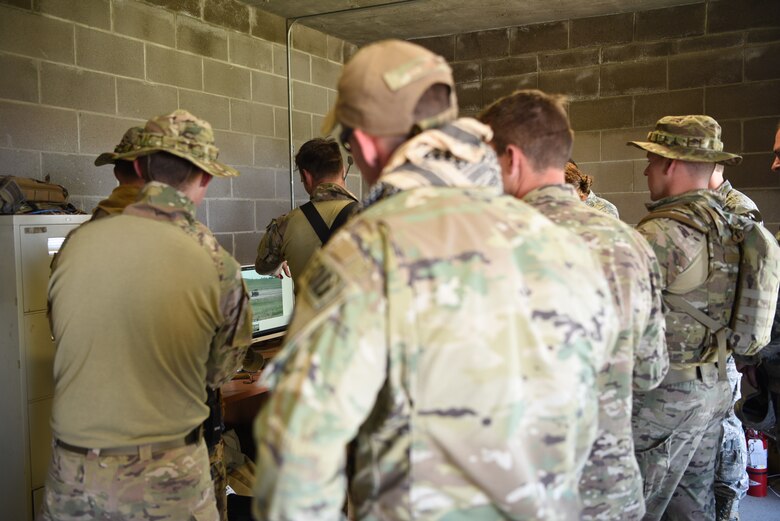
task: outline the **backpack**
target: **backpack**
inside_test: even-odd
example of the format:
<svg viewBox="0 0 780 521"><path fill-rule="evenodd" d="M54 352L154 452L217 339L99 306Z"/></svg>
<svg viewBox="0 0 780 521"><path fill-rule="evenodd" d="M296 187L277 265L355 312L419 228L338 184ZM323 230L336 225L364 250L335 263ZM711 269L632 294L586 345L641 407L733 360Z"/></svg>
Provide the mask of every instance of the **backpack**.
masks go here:
<svg viewBox="0 0 780 521"><path fill-rule="evenodd" d="M359 203L354 201L344 206L337 215L330 227L324 221L313 203L310 201L300 207L304 215L316 233L320 241L323 246L327 243L332 234L345 224L349 216L353 214Z"/></svg>
<svg viewBox="0 0 780 521"><path fill-rule="evenodd" d="M63 186L30 178L11 176L0 176L0 214L51 213L65 213L70 214L83 213L68 202L68 191Z"/></svg>
<svg viewBox="0 0 780 521"><path fill-rule="evenodd" d="M686 314L707 328L708 337L715 335L718 346L706 346L700 357L700 362L708 362L717 355L712 351L716 348L720 371L725 372L725 361L727 348L739 355L753 355L769 342L777 303L778 289L780 282L780 246L768 230L762 225L744 216L705 204L690 204L680 203L666 206L648 214L640 223L656 218L668 218L684 224L706 235L708 251L708 276L705 284L708 296L706 314L681 295L664 290L664 301L672 310ZM720 310L712 308L713 296L724 295L731 298L721 299L732 304Z"/></svg>

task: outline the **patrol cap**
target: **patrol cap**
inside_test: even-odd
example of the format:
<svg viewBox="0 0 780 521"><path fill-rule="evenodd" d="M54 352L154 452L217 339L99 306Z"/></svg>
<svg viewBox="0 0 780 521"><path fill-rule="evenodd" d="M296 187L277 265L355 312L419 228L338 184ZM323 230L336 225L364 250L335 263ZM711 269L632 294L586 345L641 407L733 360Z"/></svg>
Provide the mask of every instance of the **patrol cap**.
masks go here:
<svg viewBox="0 0 780 521"><path fill-rule="evenodd" d="M721 163L727 165L735 165L741 163L741 156L723 151L723 143L721 139L721 128L717 121L707 115L686 115L682 116L665 116L656 123L656 128L647 135L648 142L632 141L626 143L666 158L695 162L708 162Z"/></svg>
<svg viewBox="0 0 780 521"><path fill-rule="evenodd" d="M116 163L118 155L129 152L137 148L136 144L140 135L144 129L136 126L128 129L123 136L119 144L115 147L113 152L106 152L99 155L94 162L95 166L100 166L111 163L112 164ZM123 159L129 161L129 159Z"/></svg>
<svg viewBox="0 0 780 521"><path fill-rule="evenodd" d="M234 177L240 175L238 171L217 161L219 150L215 145L212 127L209 123L196 117L185 110L176 110L169 114L155 117L149 120L137 138L136 146L133 150L116 155L115 159L133 160L139 157L162 151L178 156L192 163L204 171L216 177Z"/></svg>
<svg viewBox="0 0 780 521"><path fill-rule="evenodd" d="M358 128L374 136L392 136L407 135L416 124L422 129L438 126L457 117L457 102L451 69L445 59L418 45L408 42L392 39L378 42L362 48L345 65L338 84L338 96L335 104L323 123L322 131L326 135L331 133L337 124L351 128ZM450 89L450 107L443 112L421 121L415 121L414 110L423 93L434 84L446 84Z"/></svg>

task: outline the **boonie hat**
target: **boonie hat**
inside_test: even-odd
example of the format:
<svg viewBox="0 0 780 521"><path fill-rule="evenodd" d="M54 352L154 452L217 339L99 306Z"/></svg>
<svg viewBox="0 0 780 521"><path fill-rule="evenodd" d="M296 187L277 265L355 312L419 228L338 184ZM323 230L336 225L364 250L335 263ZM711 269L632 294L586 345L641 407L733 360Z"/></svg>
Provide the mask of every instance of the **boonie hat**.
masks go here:
<svg viewBox="0 0 780 521"><path fill-rule="evenodd" d="M219 150L214 144L214 137L211 125L207 122L196 117L185 110L177 110L169 114L156 117L148 120L142 132L138 136L135 149L121 154L117 154L115 159L124 159L131 160L160 151L172 154L189 161L204 171L216 177L234 177L240 175L238 171L217 161Z"/></svg>
<svg viewBox="0 0 780 521"><path fill-rule="evenodd" d="M330 134L337 124L351 128L357 128L376 136L407 135L415 125L423 129L440 125L457 118L457 102L451 69L444 58L416 44L399 40L385 40L363 47L345 65L338 84L338 96L335 105L326 118L322 130L325 135ZM441 83L450 87L450 107L442 113L421 121L415 121L414 109L421 96L430 86Z"/></svg>
<svg viewBox="0 0 780 521"><path fill-rule="evenodd" d="M118 155L126 153L138 148L136 144L140 135L145 130L141 127L131 127L124 134L119 144L115 147L113 152L107 152L99 155L94 162L95 166L100 166L111 163L112 164L116 163ZM125 159L123 160L132 161L129 159Z"/></svg>
<svg viewBox="0 0 780 521"><path fill-rule="evenodd" d="M741 156L723 151L723 143L721 139L721 128L717 121L707 115L686 115L682 116L665 116L658 121L654 130L647 135L648 142L632 141L626 143L666 158L695 162L708 162L721 163L727 165L735 165L741 163Z"/></svg>

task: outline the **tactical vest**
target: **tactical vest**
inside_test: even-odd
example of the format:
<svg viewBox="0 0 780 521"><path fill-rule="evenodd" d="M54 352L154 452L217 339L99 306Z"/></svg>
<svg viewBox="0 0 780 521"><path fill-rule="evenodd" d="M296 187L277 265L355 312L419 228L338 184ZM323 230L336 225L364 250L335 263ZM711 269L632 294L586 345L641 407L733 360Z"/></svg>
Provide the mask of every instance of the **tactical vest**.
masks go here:
<svg viewBox="0 0 780 521"><path fill-rule="evenodd" d="M759 351L769 340L776 304L780 266L780 249L769 232L761 225L745 217L728 212L714 202L702 197L685 197L653 209L641 222L656 218L668 218L684 224L705 235L707 243L707 277L704 283L693 289L683 292L673 282L664 292L664 300L669 308L666 319L670 359L673 363L696 365L718 361L724 371L727 351L748 355Z"/></svg>

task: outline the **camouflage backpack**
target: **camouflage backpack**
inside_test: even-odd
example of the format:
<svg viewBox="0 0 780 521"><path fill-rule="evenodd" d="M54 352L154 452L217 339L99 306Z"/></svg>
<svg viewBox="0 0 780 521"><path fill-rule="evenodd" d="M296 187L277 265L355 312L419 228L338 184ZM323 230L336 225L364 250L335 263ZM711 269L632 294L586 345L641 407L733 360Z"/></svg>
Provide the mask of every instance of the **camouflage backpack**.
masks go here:
<svg viewBox="0 0 780 521"><path fill-rule="evenodd" d="M708 276L703 285L682 295L669 288L664 293L664 301L673 312L685 314L705 327L706 331L700 351L693 363L709 363L718 360L720 369L725 373L725 360L728 349L740 355L753 355L769 342L777 302L778 286L780 279L780 246L768 230L762 225L746 217L703 203L678 202L657 209L646 216L641 222L656 218L668 218L682 223L707 236ZM694 306L692 302L707 302L706 312ZM710 340L712 335L716 336L716 346Z"/></svg>

